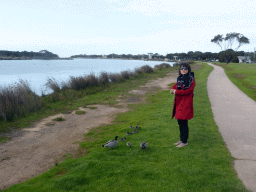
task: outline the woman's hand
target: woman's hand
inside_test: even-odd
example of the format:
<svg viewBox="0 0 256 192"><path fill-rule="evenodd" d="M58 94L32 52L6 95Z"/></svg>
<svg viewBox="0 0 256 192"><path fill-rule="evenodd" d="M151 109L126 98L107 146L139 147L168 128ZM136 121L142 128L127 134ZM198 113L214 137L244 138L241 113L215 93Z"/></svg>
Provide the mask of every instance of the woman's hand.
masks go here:
<svg viewBox="0 0 256 192"><path fill-rule="evenodd" d="M170 92L171 94L175 94L176 90L177 89L171 89Z"/></svg>

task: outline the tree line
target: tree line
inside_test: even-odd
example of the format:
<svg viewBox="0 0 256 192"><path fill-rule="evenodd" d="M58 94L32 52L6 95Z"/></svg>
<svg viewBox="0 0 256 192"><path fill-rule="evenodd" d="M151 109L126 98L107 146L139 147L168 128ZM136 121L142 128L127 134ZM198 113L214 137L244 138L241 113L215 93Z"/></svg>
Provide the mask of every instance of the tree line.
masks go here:
<svg viewBox="0 0 256 192"><path fill-rule="evenodd" d="M217 59L221 62L226 62L226 57L228 54L230 58L231 57L230 61L234 63L238 63L239 61L237 56L246 56L244 55L251 57L252 61L254 56L253 52L235 51L233 49L229 49L224 51L220 51L219 53L206 52L194 51L196 52L190 51L186 53L182 52L183 53L170 53L165 56L161 55L157 53L151 55L151 56L153 60L157 59L164 60L162 59L167 59L174 60L174 56L178 56L178 59L185 60L203 60L208 61L217 60ZM76 55L71 56L71 58L84 58L91 59L89 58L95 59L99 58L116 59L148 59L150 55L146 54L140 54L136 55L128 54L117 54L111 53L113 54L105 55L88 55L84 54Z"/></svg>
<svg viewBox="0 0 256 192"><path fill-rule="evenodd" d="M194 51L196 52L190 51L187 53L171 53L166 55L166 58L171 59L175 58L174 57L174 56L178 56L179 59L194 60L204 60L208 61L217 60L217 59L221 62L226 62L226 57L228 57L229 62L238 63L239 61L237 56L249 56L252 61L254 57L254 53L253 52L235 51L232 49L227 49L229 50L221 51L218 53L206 52Z"/></svg>
<svg viewBox="0 0 256 192"><path fill-rule="evenodd" d="M70 59L79 58L91 58L95 59L97 58L120 59L148 59L150 54L151 59L156 60L154 59L161 60L166 59L175 60L177 55L177 59L186 60L202 60L207 61L218 60L221 62L231 63L230 62L239 63L238 56L246 56L253 60L254 60L254 52L250 52L238 51L239 48L244 45L250 43L248 38L243 35L239 33L231 32L233 33L227 33L225 37L219 34L214 37L210 42L217 44L222 50L218 53L206 52L194 51L196 52L190 51L187 53L181 52L183 53L169 53L165 56L161 55L157 53L140 54L136 55L128 54L117 54L113 53L108 55L95 55L97 54L89 55L83 54L70 56ZM50 52L46 50L43 50L38 52L29 52L25 51L21 52L17 51L16 52L10 51L0 51L0 59L9 58L19 58L23 57L33 59L59 59L59 56ZM232 46L236 46L233 50Z"/></svg>
<svg viewBox="0 0 256 192"><path fill-rule="evenodd" d="M56 54L54 54L46 50L42 50L38 52L33 52L21 51L23 52L15 51L10 51L0 50L0 59L22 59L20 58L29 59L41 59L45 60L52 59L59 59L59 56Z"/></svg>
<svg viewBox="0 0 256 192"><path fill-rule="evenodd" d="M172 60L178 59L185 60L203 60L208 61L217 60L217 59L221 62L231 63L229 62L238 63L239 61L238 56L249 56L250 60L254 60L254 52L250 52L238 51L239 48L244 45L250 43L248 38L246 37L242 34L234 32L230 33L227 33L225 37L224 36L219 34L214 37L211 41L211 42L216 44L221 47L221 51L218 53L206 52L194 51L196 52L190 51L187 53L181 52L183 53L170 53L165 56L154 53L156 54L151 53L140 55L123 54L119 55L113 53L108 55L102 56L104 55L75 55L70 57L73 58L107 58L128 59L145 59L149 58L149 54L151 57L151 59L167 59L165 58ZM233 50L232 46L236 46Z"/></svg>
<svg viewBox="0 0 256 192"><path fill-rule="evenodd" d="M136 55L128 54L119 54L111 53L113 54L105 55L88 55L84 54L76 55L71 56L71 58L99 58L116 59L148 59L148 54L140 54ZM155 53L152 58L155 59L164 59L166 58L162 55L157 54L159 53Z"/></svg>

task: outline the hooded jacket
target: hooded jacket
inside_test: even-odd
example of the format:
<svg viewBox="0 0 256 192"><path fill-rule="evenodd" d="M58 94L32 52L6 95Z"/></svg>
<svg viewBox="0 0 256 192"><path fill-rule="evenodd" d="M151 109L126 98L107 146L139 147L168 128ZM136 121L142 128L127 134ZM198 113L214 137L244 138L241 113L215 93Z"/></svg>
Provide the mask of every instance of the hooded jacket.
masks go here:
<svg viewBox="0 0 256 192"><path fill-rule="evenodd" d="M182 120L188 120L193 118L193 101L194 93L193 95L194 88L196 84L195 83L194 72L192 72L189 74L190 78L193 77L193 81L189 84L188 88L184 90L184 85L182 85L180 90L177 89L177 81L176 84L171 88L176 90L175 95L174 103L173 107L172 118L172 120L175 115L175 119Z"/></svg>

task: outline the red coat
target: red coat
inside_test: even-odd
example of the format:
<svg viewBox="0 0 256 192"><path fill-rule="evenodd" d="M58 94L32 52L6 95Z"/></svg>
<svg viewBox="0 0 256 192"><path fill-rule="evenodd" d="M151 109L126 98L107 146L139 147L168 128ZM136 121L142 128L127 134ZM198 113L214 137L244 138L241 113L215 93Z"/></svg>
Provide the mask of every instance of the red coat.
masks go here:
<svg viewBox="0 0 256 192"><path fill-rule="evenodd" d="M174 103L173 107L172 118L172 120L175 115L175 119L184 120L188 120L193 118L193 99L194 95L193 93L195 85L195 77L191 85L188 89L184 90L182 89L178 90L177 87L177 83L171 88L176 90L175 95ZM180 88L183 88L183 84L182 87Z"/></svg>

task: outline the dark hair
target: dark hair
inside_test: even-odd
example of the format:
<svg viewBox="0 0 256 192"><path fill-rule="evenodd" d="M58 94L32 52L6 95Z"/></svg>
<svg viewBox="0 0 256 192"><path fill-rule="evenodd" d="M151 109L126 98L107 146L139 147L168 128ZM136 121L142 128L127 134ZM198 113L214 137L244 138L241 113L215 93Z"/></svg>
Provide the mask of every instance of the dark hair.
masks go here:
<svg viewBox="0 0 256 192"><path fill-rule="evenodd" d="M179 75L181 75L180 68L183 66L188 68L188 75L191 71L191 68L189 64L187 63L181 63L179 69Z"/></svg>

